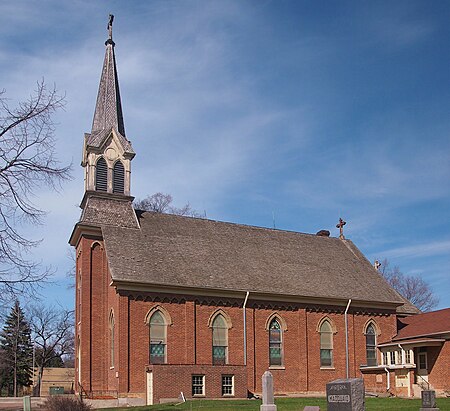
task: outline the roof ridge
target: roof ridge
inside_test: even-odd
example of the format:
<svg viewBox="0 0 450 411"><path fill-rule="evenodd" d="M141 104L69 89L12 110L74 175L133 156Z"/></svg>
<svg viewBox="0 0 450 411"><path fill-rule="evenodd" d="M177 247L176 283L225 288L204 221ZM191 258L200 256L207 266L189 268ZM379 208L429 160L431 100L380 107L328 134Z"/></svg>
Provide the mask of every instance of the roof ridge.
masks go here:
<svg viewBox="0 0 450 411"><path fill-rule="evenodd" d="M159 215L164 216L163 218L169 217L182 218L194 220L201 220L210 222L215 223L254 229L259 230L263 230L273 232L285 233L289 233L297 235L301 235L335 240L339 240L339 238L335 237L319 236L315 234L296 231L294 230L275 228L259 226L255 225L242 223L238 223L230 221L217 220L208 218L192 216L185 216L176 214L168 213L164 213L153 211L135 209L136 212L146 213L150 213L150 215ZM347 238L346 241L353 243Z"/></svg>

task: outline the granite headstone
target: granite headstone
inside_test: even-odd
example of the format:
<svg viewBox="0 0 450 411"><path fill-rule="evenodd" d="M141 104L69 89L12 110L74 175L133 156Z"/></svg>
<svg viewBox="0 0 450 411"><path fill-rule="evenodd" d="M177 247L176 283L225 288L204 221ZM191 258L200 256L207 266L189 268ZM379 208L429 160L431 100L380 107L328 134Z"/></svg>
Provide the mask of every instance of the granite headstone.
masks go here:
<svg viewBox="0 0 450 411"><path fill-rule="evenodd" d="M274 395L273 378L272 374L267 370L262 377L262 389L263 393L262 404L260 407L260 411L276 411L277 407L274 403Z"/></svg>
<svg viewBox="0 0 450 411"><path fill-rule="evenodd" d="M340 379L332 381L326 385L327 401L328 411L365 411L365 392L363 380L358 378L353 378L349 379Z"/></svg>
<svg viewBox="0 0 450 411"><path fill-rule="evenodd" d="M422 402L422 406L419 411L439 411L439 408L437 408L436 400L435 391L431 390L424 390L421 392Z"/></svg>

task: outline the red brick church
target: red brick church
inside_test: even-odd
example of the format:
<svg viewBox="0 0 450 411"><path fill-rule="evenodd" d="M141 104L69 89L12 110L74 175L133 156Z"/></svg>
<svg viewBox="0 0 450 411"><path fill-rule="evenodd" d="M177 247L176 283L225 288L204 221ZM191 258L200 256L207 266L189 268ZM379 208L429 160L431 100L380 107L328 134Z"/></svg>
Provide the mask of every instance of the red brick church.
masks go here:
<svg viewBox="0 0 450 411"><path fill-rule="evenodd" d="M131 193L131 162L136 154L125 132L111 29L111 23L91 132L84 136L82 165L85 177L85 192L81 204L82 214L71 235L70 242L76 249L76 390L92 398L118 397L121 403L150 404L178 397L182 391L187 398L242 398L261 392L261 376L267 369L273 373L276 393L284 394L324 392L326 383L338 378L363 376L367 391L396 393L395 360L417 362L415 351L395 357L399 349L394 343L394 363L376 345L390 340L397 334L397 316L417 313L417 309L402 298L391 288L352 242L343 236L314 235L187 217L134 210Z"/></svg>

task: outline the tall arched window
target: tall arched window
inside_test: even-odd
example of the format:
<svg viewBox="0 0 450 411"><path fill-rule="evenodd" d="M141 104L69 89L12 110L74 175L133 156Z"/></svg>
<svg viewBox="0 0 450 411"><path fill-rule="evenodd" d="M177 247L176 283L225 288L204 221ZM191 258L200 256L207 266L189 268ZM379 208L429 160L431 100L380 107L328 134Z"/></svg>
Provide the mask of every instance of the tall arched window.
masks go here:
<svg viewBox="0 0 450 411"><path fill-rule="evenodd" d="M108 170L106 162L104 158L100 157L97 162L96 166L95 181L95 187L96 191L107 191L107 178Z"/></svg>
<svg viewBox="0 0 450 411"><path fill-rule="evenodd" d="M283 350L282 343L282 329L279 321L276 317L270 322L269 329L269 366L281 366L283 362L282 359Z"/></svg>
<svg viewBox="0 0 450 411"><path fill-rule="evenodd" d="M149 323L150 335L150 364L161 364L166 363L166 355L167 325L163 315L162 315L161 311L157 310L153 314L150 319Z"/></svg>
<svg viewBox="0 0 450 411"><path fill-rule="evenodd" d="M109 319L110 337L110 367L112 368L114 367L115 347L115 325L114 314L112 310L111 310Z"/></svg>
<svg viewBox="0 0 450 411"><path fill-rule="evenodd" d="M113 192L123 194L124 192L124 186L125 172L124 167L121 161L119 160L114 164L113 171Z"/></svg>
<svg viewBox="0 0 450 411"><path fill-rule="evenodd" d="M369 325L367 326L365 334L366 338L366 351L367 365L370 366L376 366L377 364L376 349L376 330L373 323L369 323Z"/></svg>
<svg viewBox="0 0 450 411"><path fill-rule="evenodd" d="M223 365L228 363L228 326L226 320L222 314L217 314L212 323L212 343L213 365Z"/></svg>
<svg viewBox="0 0 450 411"><path fill-rule="evenodd" d="M332 367L333 363L333 331L330 322L326 320L321 323L320 329L320 367Z"/></svg>

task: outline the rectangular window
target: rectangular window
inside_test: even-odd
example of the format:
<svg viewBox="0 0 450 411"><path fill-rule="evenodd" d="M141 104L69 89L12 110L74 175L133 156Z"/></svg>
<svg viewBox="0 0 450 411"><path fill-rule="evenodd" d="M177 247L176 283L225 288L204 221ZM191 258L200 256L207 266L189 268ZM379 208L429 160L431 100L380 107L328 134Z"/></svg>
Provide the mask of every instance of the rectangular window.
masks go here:
<svg viewBox="0 0 450 411"><path fill-rule="evenodd" d="M234 394L234 376L232 375L222 375L222 395L225 396L233 396Z"/></svg>
<svg viewBox="0 0 450 411"><path fill-rule="evenodd" d="M388 365L388 354L387 352L383 352L383 365Z"/></svg>
<svg viewBox="0 0 450 411"><path fill-rule="evenodd" d="M405 358L406 364L410 364L411 362L411 352L410 350L406 350L405 353Z"/></svg>
<svg viewBox="0 0 450 411"><path fill-rule="evenodd" d="M396 364L395 357L395 351L391 351L390 354L390 363L391 365L395 365Z"/></svg>
<svg viewBox="0 0 450 411"><path fill-rule="evenodd" d="M426 370L427 368L427 362L426 353L424 352L420 353L419 352L418 359L418 368L422 370Z"/></svg>
<svg viewBox="0 0 450 411"><path fill-rule="evenodd" d="M203 375L192 375L192 395L195 396L204 396L205 394L205 376Z"/></svg>

